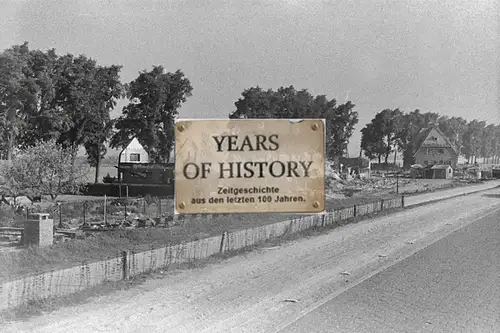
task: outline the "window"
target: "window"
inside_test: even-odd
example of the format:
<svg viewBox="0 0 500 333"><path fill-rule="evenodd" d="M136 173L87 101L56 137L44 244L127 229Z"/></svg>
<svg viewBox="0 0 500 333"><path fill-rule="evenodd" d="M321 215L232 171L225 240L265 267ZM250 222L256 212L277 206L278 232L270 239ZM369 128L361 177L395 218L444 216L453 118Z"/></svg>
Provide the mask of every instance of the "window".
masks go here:
<svg viewBox="0 0 500 333"><path fill-rule="evenodd" d="M131 153L130 156L130 158L129 158L131 162L139 162L140 160L140 154L136 153Z"/></svg>

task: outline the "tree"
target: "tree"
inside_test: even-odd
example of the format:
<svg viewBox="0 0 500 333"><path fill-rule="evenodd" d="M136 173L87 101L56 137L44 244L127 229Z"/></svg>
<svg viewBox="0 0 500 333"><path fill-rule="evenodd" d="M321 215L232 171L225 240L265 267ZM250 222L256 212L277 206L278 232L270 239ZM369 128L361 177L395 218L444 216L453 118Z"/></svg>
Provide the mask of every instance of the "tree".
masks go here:
<svg viewBox="0 0 500 333"><path fill-rule="evenodd" d="M402 112L398 109L392 110L386 109L376 114L376 115L372 121L374 131L377 132L377 136L383 140L385 163L389 162L388 161L388 157L393 150L395 154L394 159L396 159L396 155L398 147L398 133L404 126L400 119Z"/></svg>
<svg viewBox="0 0 500 333"><path fill-rule="evenodd" d="M14 147L27 148L36 144L39 140L46 141L56 138L59 143L76 151L82 145L88 147L95 145L87 151L101 150L99 142L105 142L109 136L105 129L109 119L109 112L115 105L121 93L121 85L118 74L121 66L102 67L97 65L96 61L83 55L76 57L70 54L58 56L53 49L43 52L39 50L29 50L27 42L5 50L0 56L0 134L4 146L2 150L9 156ZM90 160L96 159L90 156Z"/></svg>
<svg viewBox="0 0 500 333"><path fill-rule="evenodd" d="M35 98L34 94L36 89L33 85L33 81L27 78L25 74L28 72L28 65L29 53L28 44L25 43L6 50L0 54L0 138L2 142L2 149L4 157L10 160L12 151L16 144L17 137L20 132L22 117L23 113L32 106Z"/></svg>
<svg viewBox="0 0 500 333"><path fill-rule="evenodd" d="M373 123L368 123L361 131L361 147L364 152L365 156L371 160L378 157L378 162L381 163L381 158L386 151L386 148L384 140L380 132L375 130Z"/></svg>
<svg viewBox="0 0 500 333"><path fill-rule="evenodd" d="M460 117L450 117L443 116L438 119L438 126L441 131L448 139L452 144L458 155L460 156L462 148L463 140L463 136L466 130L467 125L467 121Z"/></svg>
<svg viewBox="0 0 500 333"><path fill-rule="evenodd" d="M330 100L324 95L313 96L305 89L297 91L293 86L285 87L280 87L276 92L271 89L265 91L258 86L244 90L241 97L235 103L236 110L229 115L229 119L302 119L321 118L325 119L326 127L326 154L330 159L335 161L345 153L349 140L353 133L355 125L358 123L358 114L353 110L355 105L349 101L345 104L337 105L335 99Z"/></svg>
<svg viewBox="0 0 500 333"><path fill-rule="evenodd" d="M111 66L109 67L98 67L94 79L94 90L92 102L92 109L93 117L87 121L87 129L85 137L83 141L87 155L89 164L95 168L95 178L94 183L98 182L100 163L107 151L105 143L112 137L115 121L110 119L110 112L116 106L117 100L123 95L123 87L120 81L119 74L122 66Z"/></svg>
<svg viewBox="0 0 500 333"><path fill-rule="evenodd" d="M11 162L1 170L3 181L2 188L3 192L15 196L24 195L29 196L46 195L50 195L53 200L60 194L65 193L77 193L80 185L86 176L87 170L83 165L74 163L76 156L72 150L57 144L55 138L46 142L40 141L35 145L25 149L14 155Z"/></svg>
<svg viewBox="0 0 500 333"><path fill-rule="evenodd" d="M480 153L481 148L483 143L483 134L484 128L486 124L484 121L473 120L468 123L467 130L464 135L464 153L466 158L471 162L477 162L477 158Z"/></svg>
<svg viewBox="0 0 500 333"><path fill-rule="evenodd" d="M179 69L174 73L164 73L163 66L154 66L150 72L142 71L136 79L126 86L126 96L131 102L123 108L123 115L117 119L115 127L117 131L112 137L110 143L112 148L125 147L135 136L144 147L154 162L167 162L170 158L170 153L174 143L174 122L178 115L178 108L191 96L192 90L190 82Z"/></svg>
<svg viewBox="0 0 500 333"><path fill-rule="evenodd" d="M494 144L495 138L495 133L496 127L492 124L490 124L485 127L483 131L481 140L482 144L480 150L480 154L483 159L483 161L488 162L489 158L493 156L495 147L495 142Z"/></svg>

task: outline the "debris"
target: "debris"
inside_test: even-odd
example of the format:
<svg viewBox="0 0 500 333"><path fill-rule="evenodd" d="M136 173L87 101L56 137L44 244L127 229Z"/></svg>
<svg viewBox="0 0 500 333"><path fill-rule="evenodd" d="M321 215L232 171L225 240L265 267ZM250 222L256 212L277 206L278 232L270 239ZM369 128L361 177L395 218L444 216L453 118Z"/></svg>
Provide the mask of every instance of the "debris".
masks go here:
<svg viewBox="0 0 500 333"><path fill-rule="evenodd" d="M300 300L294 299L285 299L284 302L298 303L299 301Z"/></svg>
<svg viewBox="0 0 500 333"><path fill-rule="evenodd" d="M383 258L387 257L387 256L383 254L379 254L378 257L382 257Z"/></svg>
<svg viewBox="0 0 500 333"><path fill-rule="evenodd" d="M350 275L350 273L346 271L340 273L343 275Z"/></svg>
<svg viewBox="0 0 500 333"><path fill-rule="evenodd" d="M412 241L407 241L406 244L410 244L410 245L415 243Z"/></svg>
<svg viewBox="0 0 500 333"><path fill-rule="evenodd" d="M262 248L265 250L271 250L280 248L280 246L276 246L272 247Z"/></svg>

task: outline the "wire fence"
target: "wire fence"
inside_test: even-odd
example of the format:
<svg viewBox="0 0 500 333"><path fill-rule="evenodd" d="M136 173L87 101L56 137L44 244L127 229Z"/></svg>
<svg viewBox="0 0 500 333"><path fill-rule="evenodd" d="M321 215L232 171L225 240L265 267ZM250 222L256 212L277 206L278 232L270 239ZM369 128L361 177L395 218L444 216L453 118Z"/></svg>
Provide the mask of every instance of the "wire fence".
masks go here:
<svg viewBox="0 0 500 333"><path fill-rule="evenodd" d="M171 219L173 212L173 200L156 197L147 197L143 198L131 198L127 199L123 198L103 198L81 201L76 201L57 203L53 203L47 206L34 204L26 208L24 213L26 217L31 213L49 213L53 219L56 227L63 228L72 228L78 226L97 224L111 225L120 224L128 221L137 220L155 225L161 221Z"/></svg>

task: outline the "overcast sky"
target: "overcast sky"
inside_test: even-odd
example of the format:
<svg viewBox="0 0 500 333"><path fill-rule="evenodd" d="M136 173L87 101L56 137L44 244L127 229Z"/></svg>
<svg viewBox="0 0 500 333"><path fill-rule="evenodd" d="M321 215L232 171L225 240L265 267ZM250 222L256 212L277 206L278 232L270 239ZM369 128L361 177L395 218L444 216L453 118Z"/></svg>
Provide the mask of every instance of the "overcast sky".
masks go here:
<svg viewBox="0 0 500 333"><path fill-rule="evenodd" d="M468 1L454 0L397 0L393 1L371 0L348 1L292 0L220 0L87 0L32 0L26 1L0 0L0 50L28 40L30 48L42 49L55 48L58 53L86 54L104 65L115 64L123 65L122 78L125 83L135 78L140 70L150 69L152 65L162 65L169 71L182 70L192 83L193 95L179 112L183 118L227 118L244 89L258 85L266 89L292 85L299 89L307 88L313 95L324 94L340 103L351 100L361 116L349 149L350 156L359 154L359 130L378 112L385 108L400 108L405 111L421 110L437 112L444 115L486 120L491 123L500 123L499 83L500 55L499 38L500 12L497 0Z"/></svg>

